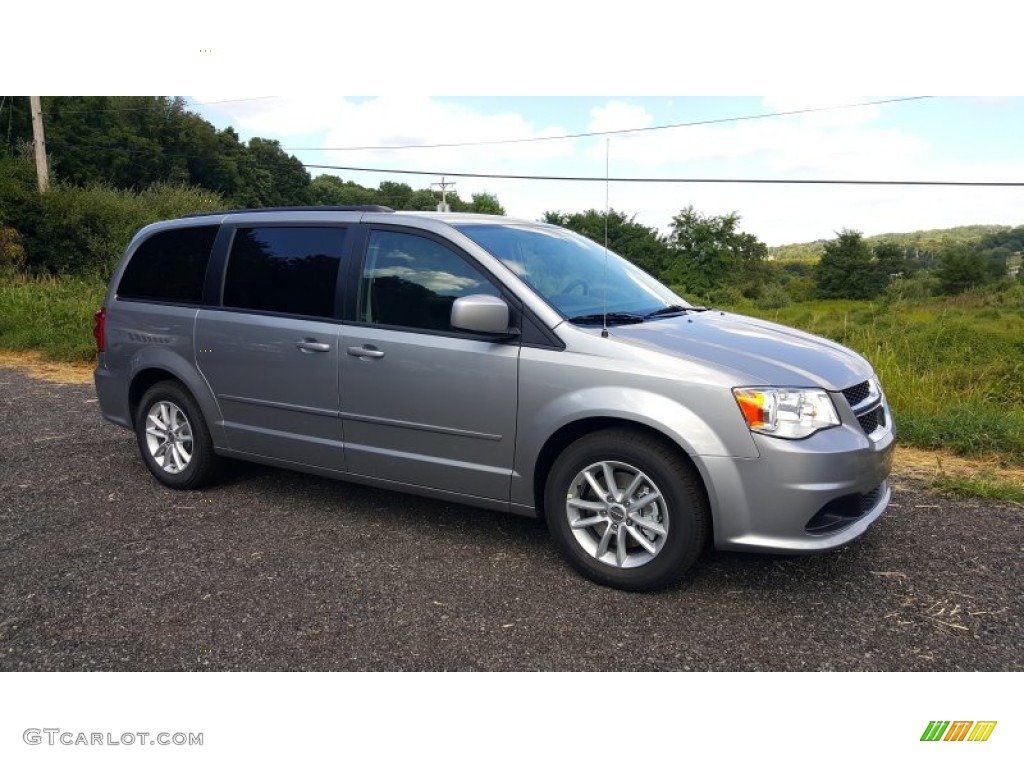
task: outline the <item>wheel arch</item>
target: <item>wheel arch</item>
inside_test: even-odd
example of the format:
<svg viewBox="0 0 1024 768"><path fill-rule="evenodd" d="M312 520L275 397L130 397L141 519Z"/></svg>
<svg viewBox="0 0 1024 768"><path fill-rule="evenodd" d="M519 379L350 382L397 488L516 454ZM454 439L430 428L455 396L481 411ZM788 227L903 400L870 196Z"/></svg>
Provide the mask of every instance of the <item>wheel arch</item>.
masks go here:
<svg viewBox="0 0 1024 768"><path fill-rule="evenodd" d="M172 381L184 385L181 379L165 369L159 368L146 368L137 372L130 382L128 392L130 416L133 428L135 426L137 409L146 391L156 384L162 381Z"/></svg>
<svg viewBox="0 0 1024 768"><path fill-rule="evenodd" d="M129 379L128 391L129 411L132 427L135 427L136 411L146 391L161 381L170 381L177 382L186 389L198 405L215 446L219 448L227 446L223 420L215 398L205 380L196 369L176 355L167 354L156 357L143 356L133 361L132 372Z"/></svg>
<svg viewBox="0 0 1024 768"><path fill-rule="evenodd" d="M550 435L542 447L534 464L533 479L533 497L538 516L543 519L545 515L544 505L545 487L556 458L575 441L587 435L600 431L614 429L623 429L653 437L671 448L685 464L691 468L700 482L700 487L708 510L712 511L711 498L708 492L708 480L702 468L679 442L667 433L652 426L641 422L619 417L599 416L582 418L564 425ZM709 523L713 526L713 511Z"/></svg>

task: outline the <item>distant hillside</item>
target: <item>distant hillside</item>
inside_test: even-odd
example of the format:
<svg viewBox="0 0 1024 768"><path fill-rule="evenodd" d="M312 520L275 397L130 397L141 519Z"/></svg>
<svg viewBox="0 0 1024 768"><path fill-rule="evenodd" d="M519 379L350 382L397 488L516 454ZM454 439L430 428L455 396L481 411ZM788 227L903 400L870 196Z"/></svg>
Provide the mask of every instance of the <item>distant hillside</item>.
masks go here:
<svg viewBox="0 0 1024 768"><path fill-rule="evenodd" d="M864 238L866 242L873 246L886 241L895 243L904 248L934 253L940 251L946 246L956 244L976 244L989 235L1014 229L1007 225L967 225L947 229L923 230L907 233L888 233ZM783 245L769 249L771 258L780 261L817 261L827 240L817 240L812 242Z"/></svg>
<svg viewBox="0 0 1024 768"><path fill-rule="evenodd" d="M815 262L819 260L826 240L818 240L804 243L790 244L768 248L770 260L797 262Z"/></svg>

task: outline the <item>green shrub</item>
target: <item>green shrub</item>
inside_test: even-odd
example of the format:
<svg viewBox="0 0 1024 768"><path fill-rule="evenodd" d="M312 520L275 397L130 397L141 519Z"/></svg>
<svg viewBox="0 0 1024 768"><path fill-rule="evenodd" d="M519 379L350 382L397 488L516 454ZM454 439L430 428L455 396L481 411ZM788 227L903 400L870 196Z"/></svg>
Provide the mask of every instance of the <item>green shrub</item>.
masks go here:
<svg viewBox="0 0 1024 768"><path fill-rule="evenodd" d="M778 309L787 306L791 303L791 298L785 287L777 283L770 283L763 288L760 296L755 302L755 306L761 309Z"/></svg>
<svg viewBox="0 0 1024 768"><path fill-rule="evenodd" d="M939 290L939 280L930 274L922 273L914 276L894 279L886 288L884 295L887 300L916 300L925 299L938 294Z"/></svg>
<svg viewBox="0 0 1024 768"><path fill-rule="evenodd" d="M714 288L707 291L706 295L702 296L694 297L694 300L698 300L706 303L710 306L717 307L739 307L751 305L751 302L744 297L740 289L732 286L725 286L718 288Z"/></svg>
<svg viewBox="0 0 1024 768"><path fill-rule="evenodd" d="M138 193L117 189L100 183L80 188L57 183L44 193L33 192L9 205L11 220L23 235L25 255L24 263L30 273L38 275L51 274L94 275L106 279L134 233L147 224L189 212L223 208L220 196L200 188L169 184L156 184Z"/></svg>
<svg viewBox="0 0 1024 768"><path fill-rule="evenodd" d="M815 281L810 277L799 277L791 280L786 285L786 290L793 302L803 302L812 300L816 297L817 287Z"/></svg>
<svg viewBox="0 0 1024 768"><path fill-rule="evenodd" d="M5 226L0 222L0 275L6 275L16 273L23 268L25 261L25 251L20 233L12 227Z"/></svg>
<svg viewBox="0 0 1024 768"><path fill-rule="evenodd" d="M1009 309L1024 310L1024 282L1011 283L1005 290L998 293L993 296L993 301L1000 306L1004 306Z"/></svg>
<svg viewBox="0 0 1024 768"><path fill-rule="evenodd" d="M964 245L947 248L941 256L937 273L943 293L954 295L983 285L992 280L992 274L989 268L989 259L984 253L972 250Z"/></svg>
<svg viewBox="0 0 1024 768"><path fill-rule="evenodd" d="M12 223L11 211L19 206L21 200L36 193L36 175L31 144L22 143L15 147L12 155L0 147L0 222Z"/></svg>

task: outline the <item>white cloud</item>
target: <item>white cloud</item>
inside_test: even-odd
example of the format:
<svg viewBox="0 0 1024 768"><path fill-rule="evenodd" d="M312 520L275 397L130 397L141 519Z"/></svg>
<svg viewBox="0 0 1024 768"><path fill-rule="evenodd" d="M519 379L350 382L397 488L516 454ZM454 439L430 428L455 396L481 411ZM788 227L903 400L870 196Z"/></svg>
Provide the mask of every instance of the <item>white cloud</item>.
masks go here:
<svg viewBox="0 0 1024 768"><path fill-rule="evenodd" d="M360 103L342 101L337 121L329 127L326 143L327 147L380 146L465 143L471 146L408 150L370 150L355 152L327 152L332 159L350 161L354 158L367 158L413 168L450 168L454 170L496 170L513 171L520 162L572 157L573 141L539 141L497 145L482 143L515 139L535 139L566 134L566 129L560 126L536 124L513 112L484 113L459 104L425 97L381 97Z"/></svg>
<svg viewBox="0 0 1024 768"><path fill-rule="evenodd" d="M590 113L591 118L587 128L587 132L602 132L646 128L653 124L653 118L643 107L619 101L612 101L603 106L593 108Z"/></svg>
<svg viewBox="0 0 1024 768"><path fill-rule="evenodd" d="M564 126L537 124L513 112L484 113L451 101L422 96L386 96L364 100L317 95L313 96L294 96L219 105L219 110L228 114L244 135L258 135L279 139L287 148L290 138L320 133L325 136L323 144L330 159L351 161L354 157L396 160L420 165L450 160L496 158L502 161L530 158L541 159L571 156L572 141L546 141L503 145L499 150L492 145L414 150L353 150L347 148L492 142L513 139L533 139L566 134Z"/></svg>

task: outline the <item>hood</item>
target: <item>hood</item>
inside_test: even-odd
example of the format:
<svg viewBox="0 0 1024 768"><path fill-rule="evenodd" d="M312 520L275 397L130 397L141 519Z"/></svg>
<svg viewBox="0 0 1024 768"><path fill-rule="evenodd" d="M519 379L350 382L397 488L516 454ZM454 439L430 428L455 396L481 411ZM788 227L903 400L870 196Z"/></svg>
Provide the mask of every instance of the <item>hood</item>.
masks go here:
<svg viewBox="0 0 1024 768"><path fill-rule="evenodd" d="M733 370L740 376L741 384L787 386L814 386L836 391L861 383L873 375L872 367L864 358L846 347L814 335L774 323L714 310L692 312L676 317L656 318L640 324L615 326L609 329L609 334L618 340Z"/></svg>

